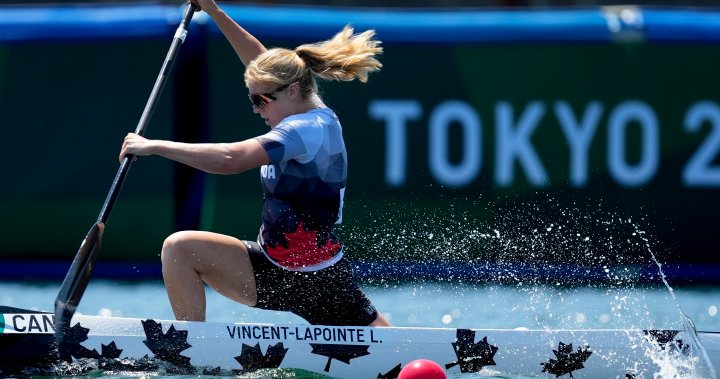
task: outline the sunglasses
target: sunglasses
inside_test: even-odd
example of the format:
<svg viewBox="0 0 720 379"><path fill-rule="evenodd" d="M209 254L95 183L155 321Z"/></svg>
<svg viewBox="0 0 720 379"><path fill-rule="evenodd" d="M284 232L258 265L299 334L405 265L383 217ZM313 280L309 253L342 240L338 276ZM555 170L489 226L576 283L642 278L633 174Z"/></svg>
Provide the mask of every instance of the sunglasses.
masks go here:
<svg viewBox="0 0 720 379"><path fill-rule="evenodd" d="M278 99L274 95L285 89L289 87L292 83L287 84L283 85L268 93L256 94L250 94L248 95L252 105L258 108L263 108L269 103Z"/></svg>

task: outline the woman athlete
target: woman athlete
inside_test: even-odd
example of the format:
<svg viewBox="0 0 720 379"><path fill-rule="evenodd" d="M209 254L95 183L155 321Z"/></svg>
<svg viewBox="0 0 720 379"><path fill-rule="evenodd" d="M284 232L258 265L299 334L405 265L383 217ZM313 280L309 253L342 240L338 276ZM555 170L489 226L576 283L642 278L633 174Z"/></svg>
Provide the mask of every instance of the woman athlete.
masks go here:
<svg viewBox="0 0 720 379"><path fill-rule="evenodd" d="M343 255L343 245L333 228L341 221L343 200L347 176L347 156L340 123L334 112L324 104L318 93L316 80L367 81L369 73L380 70L381 64L375 57L383 51L372 30L357 34L348 26L327 41L302 45L292 50L281 48L267 49L253 36L227 16L213 0L191 0L214 20L246 67L244 77L253 111L271 128L266 134L234 143L184 143L162 140L150 140L131 132L126 136L120 152L120 159L129 154L137 156L158 155L213 174L233 174L260 167L263 196L262 224L256 241L244 241L231 236L203 231L180 231L169 236L164 242L161 255L163 276L171 305L177 320L205 321L206 308L204 283L230 299L252 307L293 312L313 324L389 326L388 322L376 309L355 283L351 267Z"/></svg>

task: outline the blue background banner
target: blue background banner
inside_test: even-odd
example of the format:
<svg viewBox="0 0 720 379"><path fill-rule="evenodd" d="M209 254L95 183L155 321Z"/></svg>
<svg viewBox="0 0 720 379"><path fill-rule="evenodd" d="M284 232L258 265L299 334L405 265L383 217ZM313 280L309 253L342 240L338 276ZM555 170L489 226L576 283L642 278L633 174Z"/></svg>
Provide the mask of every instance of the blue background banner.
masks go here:
<svg viewBox="0 0 720 379"><path fill-rule="evenodd" d="M234 5L223 7L229 15L259 36L267 38L316 40L326 38L348 23L359 29L375 28L384 43L442 43L446 44L469 43L536 42L610 42L617 38L618 34L640 32L646 41L709 42L720 42L720 12L711 10L621 6L601 8L503 11L499 10L416 10ZM145 5L129 6L107 5L90 6L76 5L46 7L37 5L25 7L10 6L0 7L0 38L1 42L65 39L85 40L114 38L165 37L169 30L174 30L182 15L183 7L160 5ZM198 14L195 21L208 22L205 14ZM220 32L213 24L209 29L214 33Z"/></svg>

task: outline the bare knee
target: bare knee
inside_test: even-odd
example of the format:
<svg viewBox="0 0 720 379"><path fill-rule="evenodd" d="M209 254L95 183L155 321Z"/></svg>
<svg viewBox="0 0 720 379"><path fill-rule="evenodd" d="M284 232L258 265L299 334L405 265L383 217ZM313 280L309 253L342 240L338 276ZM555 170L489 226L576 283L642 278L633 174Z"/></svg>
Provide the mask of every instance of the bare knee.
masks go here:
<svg viewBox="0 0 720 379"><path fill-rule="evenodd" d="M176 263L184 258L186 258L183 253L186 252L188 243L190 240L188 232L181 231L174 233L166 238L163 244L161 252L161 261L163 265Z"/></svg>

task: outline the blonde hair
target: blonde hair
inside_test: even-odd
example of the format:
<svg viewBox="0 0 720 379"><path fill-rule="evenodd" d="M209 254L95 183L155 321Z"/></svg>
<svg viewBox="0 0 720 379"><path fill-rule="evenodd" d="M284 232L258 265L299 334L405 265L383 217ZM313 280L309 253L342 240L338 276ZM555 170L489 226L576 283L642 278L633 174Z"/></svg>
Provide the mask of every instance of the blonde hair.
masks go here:
<svg viewBox="0 0 720 379"><path fill-rule="evenodd" d="M353 28L348 25L332 38L326 41L298 46L293 50L281 48L274 48L265 52L248 64L244 76L246 84L249 80L280 85L298 82L304 98L317 91L316 77L323 80L350 81L357 79L363 83L367 82L369 73L378 71L383 65L374 57L382 53L381 41L373 40L376 31L370 30L355 35Z"/></svg>

